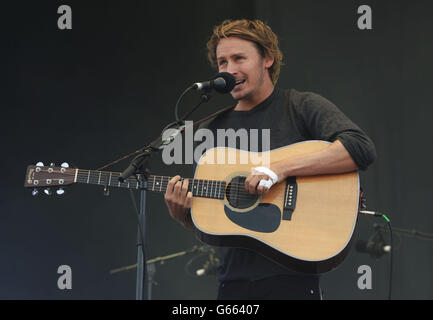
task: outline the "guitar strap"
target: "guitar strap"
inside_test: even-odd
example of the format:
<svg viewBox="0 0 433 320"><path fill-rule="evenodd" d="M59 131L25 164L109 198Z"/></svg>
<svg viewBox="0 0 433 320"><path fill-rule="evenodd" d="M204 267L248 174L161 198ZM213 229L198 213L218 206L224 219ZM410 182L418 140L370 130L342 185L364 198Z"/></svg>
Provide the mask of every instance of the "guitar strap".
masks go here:
<svg viewBox="0 0 433 320"><path fill-rule="evenodd" d="M125 156L118 159L104 166L97 169L95 170L100 171L107 168L112 166L117 163L130 157L139 153L148 148L153 144L151 142L151 144ZM195 126L201 123L217 116L235 108L235 106L229 106L203 118L197 121L194 121L193 126ZM185 131L185 127L184 126L180 131L181 134Z"/></svg>
<svg viewBox="0 0 433 320"><path fill-rule="evenodd" d="M231 110L235 108L235 106L229 106L210 115L206 117L195 122L194 121L194 125L200 124L201 123L205 121L215 117L223 113Z"/></svg>

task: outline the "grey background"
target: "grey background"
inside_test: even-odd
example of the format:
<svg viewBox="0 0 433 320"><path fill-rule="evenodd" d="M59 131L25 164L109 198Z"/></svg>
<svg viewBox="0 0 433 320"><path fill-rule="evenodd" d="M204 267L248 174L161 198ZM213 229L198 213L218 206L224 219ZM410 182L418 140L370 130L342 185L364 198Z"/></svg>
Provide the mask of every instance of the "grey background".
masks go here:
<svg viewBox="0 0 433 320"><path fill-rule="evenodd" d="M187 1L173 3L140 1L42 1L3 4L1 11L1 125L3 148L1 160L2 176L0 206L0 299L135 299L135 270L110 276L109 270L136 263L136 219L128 191L112 188L110 197L104 197L101 186L79 185L71 186L63 197L31 197L30 191L23 188L26 167L39 161L60 163L66 161L84 169L95 169L150 142L174 116L174 105L181 92L193 82L209 79L215 72L206 61L205 45L214 25L227 18L260 18L268 22L279 37L285 63L277 86L319 93L335 103L342 111L367 132L376 144L378 158L368 171L361 174L369 208L387 213L394 227L410 229L433 233L429 196L432 192L431 173L432 158L430 125L433 113L430 104L432 77L432 3L428 1L217 1ZM323 276L322 285L326 299L387 299L390 256L377 260L353 250L338 269ZM433 299L433 257L432 242L395 235L393 297L397 299ZM186 231L170 218L162 194L148 194L147 255L151 258L185 250L199 244L192 233ZM217 283L214 277L195 278L185 273L184 268L190 257L181 257L157 267L154 299L212 299L216 297ZM156 156L151 162L153 174L193 176L191 166L167 166ZM72 30L62 31L57 28L57 9L62 3L72 6ZM57 268L64 264L72 266L72 290L61 291L57 287ZM373 13L373 30L359 30L357 8L363 4L371 5ZM384 223L373 218L360 217L354 240L367 239L373 234L373 223ZM373 290L359 290L357 268L365 264L371 266L373 274ZM194 114L194 120L232 102L231 97L214 95L211 102ZM197 95L189 95L181 106L184 112L197 102ZM128 163L124 162L111 169L121 171Z"/></svg>

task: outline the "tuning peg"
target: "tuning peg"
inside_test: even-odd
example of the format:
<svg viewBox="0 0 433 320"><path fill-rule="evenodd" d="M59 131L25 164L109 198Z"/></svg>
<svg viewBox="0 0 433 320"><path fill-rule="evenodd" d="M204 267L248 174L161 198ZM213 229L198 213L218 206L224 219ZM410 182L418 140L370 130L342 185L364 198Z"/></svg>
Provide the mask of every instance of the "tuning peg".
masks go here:
<svg viewBox="0 0 433 320"><path fill-rule="evenodd" d="M65 168L69 168L69 164L65 162L61 164L61 167Z"/></svg>
<svg viewBox="0 0 433 320"><path fill-rule="evenodd" d="M39 166L43 167L45 165L41 162L39 162L35 164L37 165L35 166Z"/></svg>
<svg viewBox="0 0 433 320"><path fill-rule="evenodd" d="M39 194L39 190L35 188L35 189L32 190L32 196L37 196Z"/></svg>
<svg viewBox="0 0 433 320"><path fill-rule="evenodd" d="M44 188L44 193L49 196L52 195L52 192L50 188L46 188L45 190Z"/></svg>
<svg viewBox="0 0 433 320"><path fill-rule="evenodd" d="M59 194L59 196L64 194L66 192L61 188L59 188L56 192L58 196Z"/></svg>
<svg viewBox="0 0 433 320"><path fill-rule="evenodd" d="M53 167L56 165L54 163L50 163L50 166Z"/></svg>

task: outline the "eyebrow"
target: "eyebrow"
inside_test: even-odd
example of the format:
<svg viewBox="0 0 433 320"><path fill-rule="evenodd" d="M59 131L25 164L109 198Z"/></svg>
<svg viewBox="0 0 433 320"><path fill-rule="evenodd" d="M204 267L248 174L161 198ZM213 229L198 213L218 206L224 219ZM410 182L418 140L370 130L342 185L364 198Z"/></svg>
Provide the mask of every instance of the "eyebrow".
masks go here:
<svg viewBox="0 0 433 320"><path fill-rule="evenodd" d="M238 53L231 54L230 57L238 56L242 55L246 55L245 54L244 52L236 52ZM219 56L221 57L217 57L217 61L219 61L227 58L224 56Z"/></svg>

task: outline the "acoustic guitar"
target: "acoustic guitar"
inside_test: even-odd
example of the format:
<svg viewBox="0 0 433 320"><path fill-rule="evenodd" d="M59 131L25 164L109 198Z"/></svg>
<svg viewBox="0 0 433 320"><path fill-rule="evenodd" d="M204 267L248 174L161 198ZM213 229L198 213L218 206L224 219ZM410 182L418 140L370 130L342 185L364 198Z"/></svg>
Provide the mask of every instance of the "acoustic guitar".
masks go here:
<svg viewBox="0 0 433 320"><path fill-rule="evenodd" d="M252 168L258 166L251 159L264 153L255 153L229 148L218 147L206 151L197 164L194 179L190 179L188 188L194 196L191 212L197 238L210 245L249 248L297 272L314 274L325 273L335 268L344 260L350 248L358 215L359 195L359 172L341 174L304 177L291 177L275 185L263 196L250 194L245 190L244 183ZM132 176L121 183L118 179L121 172L95 171L64 167L44 166L40 164L35 166L28 166L25 183L25 187L37 189L51 187L62 187L76 183L94 184L103 186L136 189L143 187L143 175ZM268 155L271 162L277 161L321 150L329 146L329 142L321 141L306 141L269 151ZM167 176L149 175L146 182L147 190L164 193L168 183L172 177Z"/></svg>

